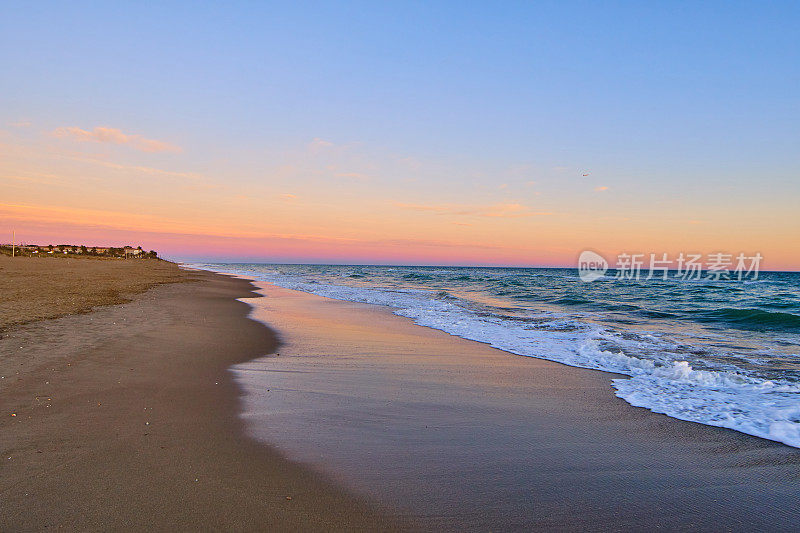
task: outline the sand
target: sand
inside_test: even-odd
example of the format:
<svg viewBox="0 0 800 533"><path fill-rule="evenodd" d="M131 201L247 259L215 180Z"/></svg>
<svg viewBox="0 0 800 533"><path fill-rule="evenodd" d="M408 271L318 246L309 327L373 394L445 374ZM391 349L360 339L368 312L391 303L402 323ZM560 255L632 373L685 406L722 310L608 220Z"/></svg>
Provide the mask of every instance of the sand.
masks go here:
<svg viewBox="0 0 800 533"><path fill-rule="evenodd" d="M153 264L160 269L111 262L70 263L71 304L47 310L56 283L52 269L33 276L19 269L14 278L38 304L20 319L5 300L3 316L28 322L5 327L0 352L0 531L37 531L54 528L89 530L433 530L794 530L799 519L800 451L728 430L675 420L632 407L613 395L608 374L513 355L413 324L383 308L339 301L264 285L262 298L248 281L207 273L182 273L169 264ZM95 298L103 278L105 299ZM56 315L60 318L30 322L31 318ZM47 287L50 297L37 294L38 286Z"/></svg>
<svg viewBox="0 0 800 533"><path fill-rule="evenodd" d="M280 357L270 356L237 366L238 380L247 392L244 410L249 429L258 438L275 445L293 459L312 465L347 486L417 520L427 530L592 530L796 531L800 520L800 450L730 430L677 420L632 406L614 396L610 379L620 376L514 355L421 326L382 307L334 300L259 283L266 298L255 299L253 317L268 323L281 335Z"/></svg>
<svg viewBox="0 0 800 533"><path fill-rule="evenodd" d="M140 293L158 284L186 280L187 273L171 262L150 259L132 260L96 258L28 257L11 257L0 254L0 332L10 327L28 322L90 311L97 306L125 303L134 294Z"/></svg>
<svg viewBox="0 0 800 533"><path fill-rule="evenodd" d="M14 273L18 293L24 293L41 305L52 297L37 293L40 282L50 296L57 287L68 287L75 298L70 305L53 304L58 310L34 309L25 317L81 312L94 305L131 297L129 303L7 328L0 343L0 531L39 531L55 528L90 530L397 530L397 522L329 482L325 477L285 459L280 453L245 436L239 416L239 392L227 368L273 351L277 343L270 329L247 318L249 307L234 298L253 296L250 283L204 272L189 275L196 282L161 285L132 297L131 292L156 282L182 277L171 264L157 264L158 275L142 272L145 262L60 262L75 270L57 280L39 277L40 270ZM80 296L101 293L103 298ZM4 262L4 274L13 270Z"/></svg>

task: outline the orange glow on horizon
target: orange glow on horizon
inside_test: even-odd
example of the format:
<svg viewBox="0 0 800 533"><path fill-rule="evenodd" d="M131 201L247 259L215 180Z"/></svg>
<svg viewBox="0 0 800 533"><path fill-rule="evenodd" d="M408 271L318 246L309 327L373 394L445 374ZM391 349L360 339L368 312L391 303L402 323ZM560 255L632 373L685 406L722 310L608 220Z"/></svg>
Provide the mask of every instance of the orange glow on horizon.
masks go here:
<svg viewBox="0 0 800 533"><path fill-rule="evenodd" d="M185 155L168 150L142 150L145 137L128 135L115 128L67 130L68 134L0 132L0 184L5 192L0 203L0 223L9 240L13 228L21 241L36 243L138 244L173 258L259 259L263 261L422 264L573 266L580 251L593 248L610 259L621 253L738 252L763 254L765 269L792 270L800 267L800 248L795 240L800 228L790 198L753 208L742 195L738 210L725 203L712 204L654 197L649 204L640 202L649 192L566 180L561 169L552 170L554 178L530 180L528 175L492 189L473 188L441 189L435 183L388 177L399 167L404 175L425 174L425 162L384 155L373 155L358 145L339 145L317 138L288 156L279 156L268 172L243 167L235 178L228 168L198 170Z"/></svg>

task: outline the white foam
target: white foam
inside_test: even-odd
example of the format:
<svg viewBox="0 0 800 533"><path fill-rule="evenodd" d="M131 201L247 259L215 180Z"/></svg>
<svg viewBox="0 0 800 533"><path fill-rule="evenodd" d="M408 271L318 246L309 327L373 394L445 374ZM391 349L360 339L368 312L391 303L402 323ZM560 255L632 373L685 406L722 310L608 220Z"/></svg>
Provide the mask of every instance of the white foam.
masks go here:
<svg viewBox="0 0 800 533"><path fill-rule="evenodd" d="M304 291L335 299L388 306L397 314L413 319L417 324L441 330L459 337L483 342L510 353L550 360L572 366L618 373L629 377L611 380L617 396L636 406L679 419L732 429L800 448L800 385L756 378L725 370L695 370L688 361L672 359L667 344L659 345L659 339L645 334L639 341L625 341L615 338L616 345L626 345L628 351L638 351L648 357L638 357L618 351L604 350L599 346L614 335L598 326L571 322L569 317L542 314L542 322L516 321L475 311L450 300L437 299L432 292L421 290L396 290L354 287L314 282L281 274L246 268L236 270L226 266L225 271L251 276L286 288Z"/></svg>

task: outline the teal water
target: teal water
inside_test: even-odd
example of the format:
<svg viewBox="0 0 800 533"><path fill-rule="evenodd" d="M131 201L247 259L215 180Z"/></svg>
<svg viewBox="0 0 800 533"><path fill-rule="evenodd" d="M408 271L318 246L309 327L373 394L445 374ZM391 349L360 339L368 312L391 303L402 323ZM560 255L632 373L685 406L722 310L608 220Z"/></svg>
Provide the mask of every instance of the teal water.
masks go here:
<svg viewBox="0 0 800 533"><path fill-rule="evenodd" d="M800 447L800 273L762 273L757 280L727 281L668 279L617 280L612 270L607 276L592 282L581 281L575 269L226 264L204 264L202 268L237 273L286 287L332 298L387 306L423 325L469 339L485 342L514 354L547 359L574 366L622 373L630 378L612 380L617 395L633 404L678 418L733 429Z"/></svg>

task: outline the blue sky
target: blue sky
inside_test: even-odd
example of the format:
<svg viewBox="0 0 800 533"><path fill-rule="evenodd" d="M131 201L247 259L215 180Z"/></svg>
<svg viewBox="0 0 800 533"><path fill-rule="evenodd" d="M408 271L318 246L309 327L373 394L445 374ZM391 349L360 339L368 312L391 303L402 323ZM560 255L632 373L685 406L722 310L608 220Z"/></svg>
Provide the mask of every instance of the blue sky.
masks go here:
<svg viewBox="0 0 800 533"><path fill-rule="evenodd" d="M570 177L585 170L602 181L595 183L619 194L614 210L641 210L641 205L663 205L665 209L688 202L695 210L727 204L736 211L777 209L787 217L800 189L797 177L800 125L800 4L792 2L510 2L467 5L461 2L335 3L203 3L46 2L34 5L7 5L0 22L0 98L3 123L30 122L38 132L65 126L87 129L102 125L168 141L184 148L182 155L150 156L147 163L175 170L206 173L234 187L277 182L273 170L315 139L358 148L361 166L378 171L375 190L332 198L332 202L373 201L381 192L417 203L543 202L543 208L583 202L556 169L569 169ZM502 197L485 189L515 180L539 182L537 199L518 191ZM423 168L401 176L392 158L414 158ZM118 161L139 165L138 154L118 153ZM513 169L525 167L532 172L517 176ZM32 144L32 137L10 131Z"/></svg>

